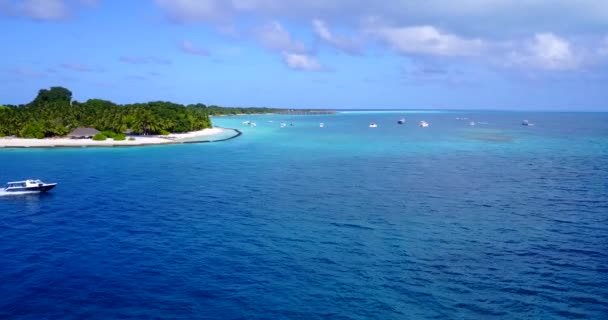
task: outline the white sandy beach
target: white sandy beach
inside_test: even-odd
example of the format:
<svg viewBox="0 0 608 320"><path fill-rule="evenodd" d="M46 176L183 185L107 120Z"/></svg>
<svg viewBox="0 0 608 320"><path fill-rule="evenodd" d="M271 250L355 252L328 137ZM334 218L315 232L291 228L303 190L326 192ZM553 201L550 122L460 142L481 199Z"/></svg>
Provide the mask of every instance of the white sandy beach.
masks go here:
<svg viewBox="0 0 608 320"><path fill-rule="evenodd" d="M160 136L162 137L170 139L175 139L179 140L182 139L186 139L200 137L214 135L222 133L229 129L219 128L215 127L217 128L211 128L198 131L189 132L183 133L173 133L169 135L165 136Z"/></svg>
<svg viewBox="0 0 608 320"><path fill-rule="evenodd" d="M201 137L210 136L222 133L231 129L215 128L211 128L198 131L183 133L175 133L165 136L138 136L132 137L136 140L113 141L113 139L109 139L102 141L95 141L91 139L74 139L62 137L62 138L28 139L11 137L6 137L0 138L0 148L41 148L64 147L99 147L122 146L135 146L148 145L171 144L180 143L180 140Z"/></svg>

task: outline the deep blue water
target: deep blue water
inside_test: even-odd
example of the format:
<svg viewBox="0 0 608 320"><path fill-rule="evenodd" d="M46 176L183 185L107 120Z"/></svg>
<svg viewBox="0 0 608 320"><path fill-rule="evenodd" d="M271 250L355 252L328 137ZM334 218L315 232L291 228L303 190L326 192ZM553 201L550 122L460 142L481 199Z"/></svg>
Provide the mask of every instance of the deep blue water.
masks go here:
<svg viewBox="0 0 608 320"><path fill-rule="evenodd" d="M273 115L214 119L217 125L242 129L242 137L218 143L133 148L29 150L0 150L0 180L5 181L34 177L60 183L49 195L0 197L0 318L23 319L195 318L254 319L566 319L577 318L600 319L608 317L608 113L462 112L432 113L354 113L324 116L285 116ZM468 117L487 124L473 126L455 117ZM257 128L241 126L243 120L255 120ZM432 125L424 130L415 124L424 119ZM401 127L395 123L403 114L409 122ZM281 121L294 122L294 127L278 128ZM534 127L520 126L523 118L535 123ZM378 122L380 128L367 128L370 121Z"/></svg>

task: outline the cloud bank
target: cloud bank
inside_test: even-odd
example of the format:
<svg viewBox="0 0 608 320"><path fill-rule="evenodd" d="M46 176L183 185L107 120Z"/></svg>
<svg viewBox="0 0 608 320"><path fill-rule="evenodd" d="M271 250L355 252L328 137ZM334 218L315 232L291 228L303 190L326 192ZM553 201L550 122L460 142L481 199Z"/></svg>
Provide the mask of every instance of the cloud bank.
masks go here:
<svg viewBox="0 0 608 320"><path fill-rule="evenodd" d="M75 12L83 8L93 8L99 6L99 0L15 0L0 0L0 14L14 17L18 17L30 19L37 21L64 21L72 18L75 14Z"/></svg>
<svg viewBox="0 0 608 320"><path fill-rule="evenodd" d="M597 0L568 1L564 0L547 1L533 0L464 0L456 1L428 0L423 2L412 0L388 1L342 0L327 1L317 0L302 1L290 0L155 0L162 13L173 23L189 24L202 23L219 27L232 26L238 31L238 22L244 18L257 24L253 37L262 47L281 54L287 66L300 70L319 70L318 50L313 50L313 44L294 38L285 25L307 28L320 44L342 53L354 55L365 54L368 48L375 45L404 56L420 56L438 59L475 59L486 66L518 69L527 68L549 72L577 71L605 61L608 57L608 41L604 33L608 28L608 2ZM336 33L338 27L342 32Z"/></svg>

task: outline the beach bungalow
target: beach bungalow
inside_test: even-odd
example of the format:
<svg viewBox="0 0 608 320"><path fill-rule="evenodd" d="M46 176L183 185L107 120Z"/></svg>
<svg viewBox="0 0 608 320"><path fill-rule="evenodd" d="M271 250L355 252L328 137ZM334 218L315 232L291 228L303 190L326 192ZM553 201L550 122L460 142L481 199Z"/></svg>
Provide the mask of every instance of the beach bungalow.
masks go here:
<svg viewBox="0 0 608 320"><path fill-rule="evenodd" d="M68 134L68 137L72 139L89 139L101 132L93 128L90 128L80 127L75 129Z"/></svg>

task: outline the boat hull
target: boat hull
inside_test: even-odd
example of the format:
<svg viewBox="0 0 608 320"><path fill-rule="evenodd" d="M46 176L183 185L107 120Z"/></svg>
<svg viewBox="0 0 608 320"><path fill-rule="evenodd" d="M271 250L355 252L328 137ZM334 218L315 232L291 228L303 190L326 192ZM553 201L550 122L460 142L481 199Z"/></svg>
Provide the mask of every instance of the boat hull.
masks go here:
<svg viewBox="0 0 608 320"><path fill-rule="evenodd" d="M8 193L13 192L25 193L23 192L31 193L41 193L46 192L52 189L56 186L56 182L52 184L41 184L37 186L31 187L21 187L7 188L3 190Z"/></svg>

